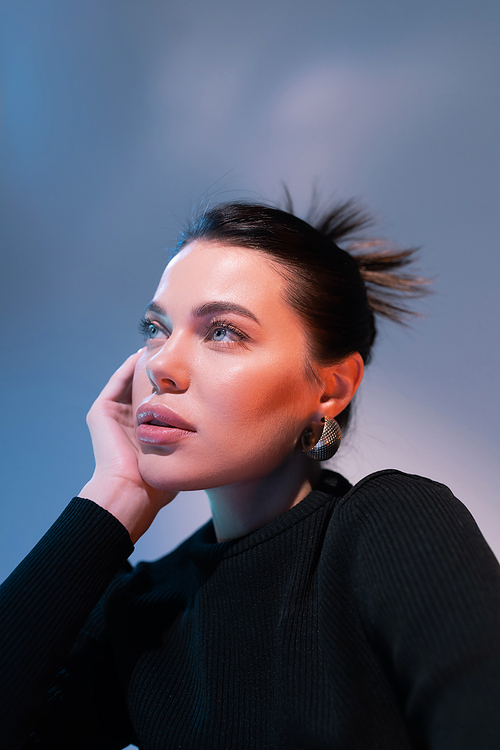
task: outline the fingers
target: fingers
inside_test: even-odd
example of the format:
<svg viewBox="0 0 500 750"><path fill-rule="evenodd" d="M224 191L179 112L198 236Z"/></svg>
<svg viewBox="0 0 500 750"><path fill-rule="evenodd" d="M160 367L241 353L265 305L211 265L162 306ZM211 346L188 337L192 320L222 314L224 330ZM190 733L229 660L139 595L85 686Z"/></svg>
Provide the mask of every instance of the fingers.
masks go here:
<svg viewBox="0 0 500 750"><path fill-rule="evenodd" d="M126 403L130 402L130 393L135 366L143 350L141 348L139 351L129 356L121 366L115 372L99 395L99 399L104 399L113 401Z"/></svg>

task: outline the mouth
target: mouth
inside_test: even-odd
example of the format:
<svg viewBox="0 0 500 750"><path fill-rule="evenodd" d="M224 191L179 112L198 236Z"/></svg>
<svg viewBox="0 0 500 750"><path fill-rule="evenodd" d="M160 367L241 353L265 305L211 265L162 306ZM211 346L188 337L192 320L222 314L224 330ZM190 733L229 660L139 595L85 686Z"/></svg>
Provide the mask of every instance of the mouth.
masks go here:
<svg viewBox="0 0 500 750"><path fill-rule="evenodd" d="M150 425L163 427L170 428L175 428L174 425L169 424L161 421L157 419L152 419L142 423L143 424L148 424Z"/></svg>
<svg viewBox="0 0 500 750"><path fill-rule="evenodd" d="M137 437L140 442L149 444L164 445L169 445L178 441L195 433L196 431L193 425L164 405L159 403L147 404L141 404L136 413L137 425Z"/></svg>

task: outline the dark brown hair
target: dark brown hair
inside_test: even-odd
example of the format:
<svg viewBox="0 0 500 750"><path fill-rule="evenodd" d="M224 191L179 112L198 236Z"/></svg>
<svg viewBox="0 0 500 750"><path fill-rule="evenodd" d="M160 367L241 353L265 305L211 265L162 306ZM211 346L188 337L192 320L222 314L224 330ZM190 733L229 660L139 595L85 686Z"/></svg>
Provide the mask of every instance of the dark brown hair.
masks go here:
<svg viewBox="0 0 500 750"><path fill-rule="evenodd" d="M312 335L310 350L312 359L321 364L332 363L358 351L365 363L369 362L376 333L375 314L400 322L415 314L407 305L407 299L424 294L426 279L400 271L413 260L416 249L397 248L385 241L364 236L363 231L373 224L373 217L352 200L339 203L322 212L314 207L309 211L306 221L294 216L290 197L287 191L287 211L266 205L243 202L222 203L207 209L187 227L182 234L174 254L192 241L200 239L262 251L276 261L286 281L286 296L288 302L306 324ZM342 428L348 425L350 405L336 418ZM347 245L343 250L337 243L347 241Z"/></svg>

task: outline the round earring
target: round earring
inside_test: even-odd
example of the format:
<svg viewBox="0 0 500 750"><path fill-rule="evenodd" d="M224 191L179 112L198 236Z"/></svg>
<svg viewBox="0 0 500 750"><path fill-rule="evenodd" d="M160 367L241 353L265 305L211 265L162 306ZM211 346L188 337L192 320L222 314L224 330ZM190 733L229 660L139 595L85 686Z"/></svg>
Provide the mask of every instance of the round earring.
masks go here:
<svg viewBox="0 0 500 750"><path fill-rule="evenodd" d="M339 448L341 441L341 430L336 420L328 417L323 417L323 430L319 439L314 444L313 431L310 429L305 430L301 437L302 450L309 458L320 461L324 461L333 457Z"/></svg>

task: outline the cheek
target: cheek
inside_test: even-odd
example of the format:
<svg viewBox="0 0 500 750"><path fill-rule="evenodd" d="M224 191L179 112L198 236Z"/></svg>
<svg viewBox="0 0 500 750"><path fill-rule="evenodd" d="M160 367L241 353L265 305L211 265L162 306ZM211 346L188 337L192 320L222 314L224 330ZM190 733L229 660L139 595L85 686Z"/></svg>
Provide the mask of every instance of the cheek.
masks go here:
<svg viewBox="0 0 500 750"><path fill-rule="evenodd" d="M253 432L268 428L270 422L279 422L281 427L282 421L301 422L311 409L310 386L304 377L298 376L281 363L272 362L257 368L243 367L226 371L211 381L207 378L201 381L200 400L210 412L215 429L226 430L230 427L249 429Z"/></svg>
<svg viewBox="0 0 500 750"><path fill-rule="evenodd" d="M252 378L235 378L231 383L220 384L212 393L213 400L209 418L203 421L200 434L203 458L199 463L207 472L211 486L244 481L271 472L288 456L292 455L296 448L301 434L313 410L309 389L299 387L298 380L283 375L283 369L276 372L269 370L256 372ZM224 457L223 465L214 465L214 456Z"/></svg>

